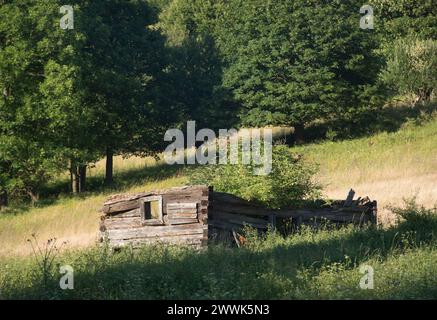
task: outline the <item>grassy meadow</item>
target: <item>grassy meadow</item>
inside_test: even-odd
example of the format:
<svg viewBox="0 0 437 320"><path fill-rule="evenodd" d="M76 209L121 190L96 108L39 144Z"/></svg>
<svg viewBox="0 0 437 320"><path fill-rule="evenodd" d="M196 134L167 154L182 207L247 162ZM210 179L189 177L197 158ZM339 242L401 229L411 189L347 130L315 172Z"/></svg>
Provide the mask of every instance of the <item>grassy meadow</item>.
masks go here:
<svg viewBox="0 0 437 320"><path fill-rule="evenodd" d="M247 230L247 244L239 249L218 245L212 245L200 252L191 249L158 245L145 247L137 252L128 248L112 254L106 247L96 247L78 251L64 251L51 263L44 264L44 258L17 258L0 262L0 297L7 299L207 299L437 299L437 216L435 211L427 210L410 204L401 213L406 219L395 227L384 229L371 226L358 229L351 226L333 231L328 229L316 231L306 228L296 234L286 237L271 232L261 238L253 230ZM59 290L60 265L70 265L74 270L74 290ZM374 275L373 289L361 289L360 284L363 277L360 267L372 268Z"/></svg>
<svg viewBox="0 0 437 320"><path fill-rule="evenodd" d="M103 203L108 196L115 193L125 192L129 193L155 189L163 189L184 184L185 178L172 170L172 175L167 177L168 169L160 168L155 164L153 159L145 159L135 158L124 160L120 157L116 157L114 169L118 172L118 176L124 179L111 189L94 192L88 192L78 197L61 195L58 199L40 203L34 208L24 207L12 208L0 215L0 257L15 255L27 255L31 253L31 249L26 240L33 234L37 234L40 239L56 238L61 242L66 242L66 247L71 248L86 247L94 244L96 240L99 222L99 212ZM102 180L103 164L99 162L91 171L90 179ZM137 181L131 181L129 176L137 175ZM144 179L138 178L142 175Z"/></svg>
<svg viewBox="0 0 437 320"><path fill-rule="evenodd" d="M310 159L320 164L320 170L319 179L324 187L324 193L328 198L337 199L345 198L350 188L354 189L359 196L367 196L378 201L381 223L388 224L393 222L393 217L386 207L401 204L404 198L416 197L417 202L431 208L437 204L437 121L433 120L419 125L409 122L396 132L386 133L380 133L369 137L333 142L324 142L296 148L296 151L305 155Z"/></svg>
<svg viewBox="0 0 437 320"><path fill-rule="evenodd" d="M320 172L317 178L324 186L324 193L328 198L344 199L350 188L354 188L359 196L367 196L378 201L379 205L380 221L384 224L393 223L393 216L387 206L401 205L404 198L416 197L417 202L429 208L437 205L437 118L420 124L408 123L398 130L390 133L380 133L373 136L341 141L316 143L294 148L294 151L304 154L308 159L319 164ZM103 188L102 183L104 172L104 160L97 163L89 172L89 183L95 191L88 192L78 197L59 195L53 200L42 201L36 208L26 207L13 207L0 215L0 256L30 254L30 248L25 240L33 233L37 233L42 240L54 237L67 242L69 247L85 247L95 242L99 216L97 212L108 195L121 192L134 192L183 185L186 179L180 167L168 167L152 158L143 158L133 157L129 158L115 157L114 162L115 177L117 184L111 189ZM67 185L67 176L57 178L53 185Z"/></svg>
<svg viewBox="0 0 437 320"><path fill-rule="evenodd" d="M63 193L54 194L52 190L61 190L67 186L67 177L59 177L46 188L48 196L35 206L13 206L0 214L0 298L110 298L185 299L198 298L225 299L276 298L280 299L357 298L397 299L410 298L437 298L437 237L437 221L435 208L437 201L437 118L433 118L420 123L408 122L397 130L349 140L317 142L293 148L295 152L302 153L309 160L319 164L320 170L317 179L323 184L325 197L344 198L350 188L354 188L359 196L367 195L379 201L381 226L358 229L350 226L337 230L312 231L308 229L286 237L271 233L261 239L249 232L246 248L237 249L215 244L200 253L189 249L159 246L145 248L139 251L124 250L116 254L95 246L99 220L98 211L107 196L115 193L167 188L187 183L182 167L169 167L152 158L116 158L114 167L116 183L111 189L103 187L104 159L89 170L90 191L78 196L70 196ZM42 247L51 238L57 238L57 244L65 243L52 264L45 271L38 263L27 240L36 233ZM73 265L75 272L75 290L63 291L58 289L59 267L63 264ZM359 288L360 268L364 263L375 269L375 290L363 290ZM403 198L413 198L420 206L409 205L405 212L411 212L401 223L393 224L396 216L391 207L405 206Z"/></svg>
<svg viewBox="0 0 437 320"><path fill-rule="evenodd" d="M413 1L373 0L368 2L311 0L232 0L210 1L190 0L73 1L69 6L58 0L22 1L0 1L0 300L52 300L149 299L154 300L351 299L437 300L437 9L436 0ZM193 307L176 305L166 314L191 316ZM244 303L237 314L260 314ZM172 152L171 166L163 150ZM159 192L178 186L177 192Z"/></svg>

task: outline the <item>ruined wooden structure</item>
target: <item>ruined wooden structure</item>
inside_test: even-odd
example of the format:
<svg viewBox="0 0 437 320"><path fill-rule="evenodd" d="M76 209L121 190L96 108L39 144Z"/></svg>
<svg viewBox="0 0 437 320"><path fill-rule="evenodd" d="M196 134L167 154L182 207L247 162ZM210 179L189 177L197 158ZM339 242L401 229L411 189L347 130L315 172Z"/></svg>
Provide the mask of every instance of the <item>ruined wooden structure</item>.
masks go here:
<svg viewBox="0 0 437 320"><path fill-rule="evenodd" d="M328 222L332 225L340 225L349 224L362 225L370 223L375 225L377 221L377 201L372 201L367 197L353 200L355 193L352 189L346 200L333 201L316 208L286 208L274 210L265 208L230 194L214 192L212 198L212 203L210 204L209 225L215 228L224 229L229 231L242 228L240 227L247 225L260 229L276 228L277 224L281 221L286 220L290 222L297 228L303 225L315 226L316 227L323 223Z"/></svg>
<svg viewBox="0 0 437 320"><path fill-rule="evenodd" d="M107 241L111 247L118 247L126 245L138 246L142 244L160 242L172 244L180 244L192 246L198 248L206 246L208 237L208 227L207 222L209 189L205 186L191 186L159 191L147 192L129 195L117 195L110 198L103 204L100 231L100 241Z"/></svg>
<svg viewBox="0 0 437 320"><path fill-rule="evenodd" d="M317 226L322 222L327 221L335 225L376 223L377 215L377 203L368 198L353 200L355 194L352 189L345 201L334 201L317 208L296 209L288 208L276 210L268 209L230 194L215 192L207 186L188 186L166 190L140 193L129 195L120 195L112 196L104 203L100 228L101 240L109 242L110 246L117 247L127 245L137 246L142 244L159 242L192 246L199 248L206 246L208 238L223 232L231 236L238 243L236 232L248 225L261 231L271 228L276 228L277 224L286 220L290 222L297 228L303 225Z"/></svg>

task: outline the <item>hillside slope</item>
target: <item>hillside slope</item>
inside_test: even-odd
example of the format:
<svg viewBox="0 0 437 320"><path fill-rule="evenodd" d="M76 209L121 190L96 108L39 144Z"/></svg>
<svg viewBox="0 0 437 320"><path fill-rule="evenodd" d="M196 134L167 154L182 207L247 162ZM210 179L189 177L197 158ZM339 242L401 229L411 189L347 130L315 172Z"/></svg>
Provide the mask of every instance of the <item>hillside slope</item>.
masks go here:
<svg viewBox="0 0 437 320"><path fill-rule="evenodd" d="M302 153L308 158L320 164L320 173L318 178L324 186L324 194L331 198L344 198L350 188L354 188L359 196L367 195L379 202L381 216L384 223L391 222L391 218L383 208L388 205L400 205L404 197L417 197L417 202L431 208L437 204L437 118L421 125L408 124L395 133L381 133L371 137L337 142L326 142L293 148L294 151ZM0 256L15 254L27 254L32 251L26 241L34 232L43 240L55 237L60 241L67 241L69 247L83 247L94 243L98 228L99 216L97 212L106 197L111 193L140 191L165 188L185 184L185 179L176 168L162 167L158 168L153 160L136 158L125 159L118 157L115 162L116 179L122 180L118 188L100 192L88 193L79 197L65 197L36 208L14 208L0 215ZM101 177L104 171L103 160L90 170L90 178Z"/></svg>
<svg viewBox="0 0 437 320"><path fill-rule="evenodd" d="M420 126L412 124L407 124L397 132L391 133L381 133L371 137L337 142L326 142L293 149L320 164L319 180L324 186L324 194L330 198L344 198L351 187L361 196L368 196L373 199L378 200L382 221L387 224L392 220L385 207L391 205L400 205L404 198L416 197L417 202L427 207L437 206L437 118Z"/></svg>

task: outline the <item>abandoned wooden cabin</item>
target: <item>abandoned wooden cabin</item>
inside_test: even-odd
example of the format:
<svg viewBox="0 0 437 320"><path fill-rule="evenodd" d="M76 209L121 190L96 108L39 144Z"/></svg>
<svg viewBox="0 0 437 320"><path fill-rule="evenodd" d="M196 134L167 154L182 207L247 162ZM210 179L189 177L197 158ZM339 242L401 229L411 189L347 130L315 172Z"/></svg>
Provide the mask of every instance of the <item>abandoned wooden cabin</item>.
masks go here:
<svg viewBox="0 0 437 320"><path fill-rule="evenodd" d="M320 208L308 209L298 209L288 208L277 210L268 209L230 194L214 192L211 187L203 186L187 186L165 190L126 195L116 195L109 198L103 205L100 230L100 241L107 241L111 247L118 247L127 245L138 246L142 244L159 242L192 246L199 248L206 246L209 238L214 238L219 234L227 233L238 244L237 232L247 225L257 229L261 231L276 227L279 221L290 220L296 228L306 224L314 225L325 220L335 224L350 224L376 223L377 203L368 198L353 200L355 194L352 189L346 200L332 202L328 205Z"/></svg>
<svg viewBox="0 0 437 320"><path fill-rule="evenodd" d="M101 234L101 240L107 240L110 246L123 246L127 244L137 246L142 244L160 241L173 244L183 244L198 247L206 246L208 238L208 226L207 222L209 198L210 193L207 186L190 186L161 191L140 193L131 195L117 195L110 198L105 202L102 210L103 214L100 228Z"/></svg>

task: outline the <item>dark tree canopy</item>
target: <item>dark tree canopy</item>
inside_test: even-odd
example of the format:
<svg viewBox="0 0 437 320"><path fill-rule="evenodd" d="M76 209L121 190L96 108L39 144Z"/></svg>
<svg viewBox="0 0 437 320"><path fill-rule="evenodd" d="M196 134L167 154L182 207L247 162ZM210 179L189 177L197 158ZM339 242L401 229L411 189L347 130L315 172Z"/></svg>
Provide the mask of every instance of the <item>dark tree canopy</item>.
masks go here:
<svg viewBox="0 0 437 320"><path fill-rule="evenodd" d="M316 0L304 1L287 0L271 1L253 0L249 1L232 1L223 18L223 27L217 26L218 42L229 66L225 73L224 84L234 91L236 99L242 103L243 109L241 116L243 123L253 125L295 125L304 124L314 120L352 111L370 106L378 72L378 60L374 54L376 43L370 31L359 29L360 8L355 1L320 1Z"/></svg>
<svg viewBox="0 0 437 320"><path fill-rule="evenodd" d="M375 16L375 30L360 30L360 8L364 3L351 0L71 0L68 4L74 7L74 29L60 29L61 9L65 1L0 0L0 207L9 194L28 194L34 201L45 182L55 175L70 169L73 190L84 187L87 165L107 156L106 182L112 182L112 156L117 155L146 155L158 152L165 147L163 136L167 129L184 126L188 120L196 120L199 127L217 129L238 126L288 125L296 127L296 134L309 124L322 122L341 130L357 119L376 114L390 97L384 84L390 83L397 95L414 89L428 101L435 87L434 74L427 68L413 70L410 50L428 43L426 53L416 55L427 65L434 65L437 16L435 0L402 1L390 0L371 0ZM420 86L413 78L421 74Z"/></svg>
<svg viewBox="0 0 437 320"><path fill-rule="evenodd" d="M39 2L21 0L2 4L0 8L0 87L3 94L0 103L0 147L6 148L1 154L3 162L14 161L14 167L19 166L23 170L14 171L14 178L22 177L21 181L13 184L27 189L36 190L49 176L50 172L69 168L73 175L82 175L87 165L99 159L109 150L114 154L125 152L137 152L148 153L162 148L163 133L172 118L168 116L166 105L159 105L158 88L164 67L161 60L164 48L163 36L151 27L156 21L156 14L145 1L94 1L78 0L70 2L74 9L74 30L64 30L60 28L62 1L54 0Z"/></svg>

